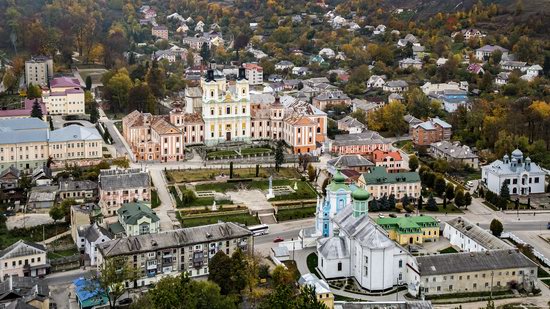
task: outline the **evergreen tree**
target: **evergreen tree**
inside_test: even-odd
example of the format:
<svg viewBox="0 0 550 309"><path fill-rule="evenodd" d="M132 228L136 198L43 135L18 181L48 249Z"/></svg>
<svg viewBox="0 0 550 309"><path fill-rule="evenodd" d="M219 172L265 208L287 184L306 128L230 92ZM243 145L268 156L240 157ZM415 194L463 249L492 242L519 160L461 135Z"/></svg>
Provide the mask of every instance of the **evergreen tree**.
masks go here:
<svg viewBox="0 0 550 309"><path fill-rule="evenodd" d="M209 61L211 57L211 53L210 49L207 44L203 44L200 51L200 55L205 62L209 62Z"/></svg>
<svg viewBox="0 0 550 309"><path fill-rule="evenodd" d="M227 295L231 292L233 287L232 283L229 279L231 276L231 258L224 253L224 252L220 250L213 256L209 264L209 271L208 280L209 280L219 285L222 293L220 294Z"/></svg>
<svg viewBox="0 0 550 309"><path fill-rule="evenodd" d="M502 234L503 230L503 226L502 223L498 220L497 219L493 219L490 224L490 229L493 235L498 237Z"/></svg>
<svg viewBox="0 0 550 309"><path fill-rule="evenodd" d="M90 91L92 86L92 80L90 75L89 74L86 78L85 82L85 86L87 91Z"/></svg>
<svg viewBox="0 0 550 309"><path fill-rule="evenodd" d="M500 192L500 197L507 200L510 199L510 193L509 189L508 182L505 181L501 187Z"/></svg>
<svg viewBox="0 0 550 309"><path fill-rule="evenodd" d="M435 180L434 186L434 190L438 196L442 196L446 189L446 183L443 177L441 176L437 176Z"/></svg>
<svg viewBox="0 0 550 309"><path fill-rule="evenodd" d="M391 209L395 209L396 203L395 195L394 194L390 194L389 198L388 199L388 208Z"/></svg>
<svg viewBox="0 0 550 309"><path fill-rule="evenodd" d="M448 183L446 187L445 194L446 197L450 200L452 200L455 196L455 188L453 184L452 183Z"/></svg>
<svg viewBox="0 0 550 309"><path fill-rule="evenodd" d="M163 98L165 94L166 89L165 88L165 79L163 70L158 66L158 61L154 60L151 67L148 72L146 76L146 80L148 85L151 90L152 94L157 98Z"/></svg>
<svg viewBox="0 0 550 309"><path fill-rule="evenodd" d="M417 203L417 207L419 211L422 210L423 206L423 198L421 194L420 197L418 199Z"/></svg>
<svg viewBox="0 0 550 309"><path fill-rule="evenodd" d="M99 120L100 116L98 107L96 102L94 101L93 100L90 104L90 122L95 124Z"/></svg>
<svg viewBox="0 0 550 309"><path fill-rule="evenodd" d="M465 205L464 192L464 191L460 189L456 192L454 200L455 204L457 207L461 207Z"/></svg>
<svg viewBox="0 0 550 309"><path fill-rule="evenodd" d="M282 140L278 140L280 141L277 141L277 145L275 151L275 165L276 171L280 171L279 170L282 164L284 164L284 143Z"/></svg>
<svg viewBox="0 0 550 309"><path fill-rule="evenodd" d="M419 165L419 161L417 157L415 155L411 155L409 158L409 167L410 171L416 171Z"/></svg>
<svg viewBox="0 0 550 309"><path fill-rule="evenodd" d="M385 195L379 199L379 202L381 210L385 211L388 210L389 206L388 199L389 198Z"/></svg>
<svg viewBox="0 0 550 309"><path fill-rule="evenodd" d="M405 194L401 200L403 207L408 207L410 203L410 200L407 194Z"/></svg>
<svg viewBox="0 0 550 309"><path fill-rule="evenodd" d="M464 204L466 207L470 205L471 205L472 200L472 196L471 196L470 192L466 192L464 196Z"/></svg>
<svg viewBox="0 0 550 309"><path fill-rule="evenodd" d="M429 195L431 196L429 196L426 209L430 211L437 211L438 209L436 202L432 194Z"/></svg>
<svg viewBox="0 0 550 309"><path fill-rule="evenodd" d="M231 160L230 165L230 176L229 176L231 180L233 177L233 163Z"/></svg>
<svg viewBox="0 0 550 309"><path fill-rule="evenodd" d="M33 102L31 113L31 117L42 119L43 117L43 112L40 104L38 100L39 99L35 99L34 104Z"/></svg>

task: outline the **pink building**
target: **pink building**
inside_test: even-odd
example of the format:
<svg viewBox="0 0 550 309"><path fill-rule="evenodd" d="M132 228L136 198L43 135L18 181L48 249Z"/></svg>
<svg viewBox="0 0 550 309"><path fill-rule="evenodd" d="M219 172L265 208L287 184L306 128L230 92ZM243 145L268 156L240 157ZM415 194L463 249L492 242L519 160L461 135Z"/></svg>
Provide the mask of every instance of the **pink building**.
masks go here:
<svg viewBox="0 0 550 309"><path fill-rule="evenodd" d="M150 177L148 172L144 172L140 169L126 169L120 170L116 170L101 170L99 177L99 190L100 206L104 216L111 216L116 215L116 211L125 203L140 201L151 201Z"/></svg>
<svg viewBox="0 0 550 309"><path fill-rule="evenodd" d="M399 151L384 151L377 149L372 152L371 157L371 161L375 163L376 166L381 166L385 167L388 173L392 173L406 171L407 168L401 155Z"/></svg>
<svg viewBox="0 0 550 309"><path fill-rule="evenodd" d="M366 132L355 134L336 135L331 147L331 151L339 155L346 154L352 154L369 155L376 150L388 151L391 143L376 132L374 131L366 131Z"/></svg>
<svg viewBox="0 0 550 309"><path fill-rule="evenodd" d="M160 25L158 26L153 26L152 29L152 36L167 40L168 40L168 28L165 26Z"/></svg>
<svg viewBox="0 0 550 309"><path fill-rule="evenodd" d="M34 104L35 100L24 99L22 103L22 107L18 109L4 110L0 110L0 118L27 118L31 116L32 108ZM43 116L43 120L46 121L47 114L47 110L46 106L43 101L39 97L38 101L42 111Z"/></svg>

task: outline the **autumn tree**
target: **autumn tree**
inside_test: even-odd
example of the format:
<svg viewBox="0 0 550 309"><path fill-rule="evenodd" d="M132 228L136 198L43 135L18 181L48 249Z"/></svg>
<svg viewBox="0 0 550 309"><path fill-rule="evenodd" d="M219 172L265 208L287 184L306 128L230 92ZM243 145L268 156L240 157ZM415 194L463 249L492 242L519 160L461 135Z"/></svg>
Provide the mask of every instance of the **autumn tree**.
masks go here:
<svg viewBox="0 0 550 309"><path fill-rule="evenodd" d="M136 281L139 275L139 271L126 261L126 257L114 257L105 259L99 268L99 271L95 281L99 282L100 288L105 291L108 297L110 308L115 308L116 301L127 291L126 283Z"/></svg>
<svg viewBox="0 0 550 309"><path fill-rule="evenodd" d="M34 85L31 83L30 83L27 88L27 99L31 99L41 98L42 94L42 90L39 85Z"/></svg>
<svg viewBox="0 0 550 309"><path fill-rule="evenodd" d="M127 110L128 106L128 98L130 89L133 87L133 83L128 74L128 71L125 69L120 69L109 78L103 82L107 91L106 96L113 104L115 109L121 111Z"/></svg>
<svg viewBox="0 0 550 309"><path fill-rule="evenodd" d="M147 83L137 80L133 87L129 90L129 110L135 110L156 114L156 100L151 89Z"/></svg>
<svg viewBox="0 0 550 309"><path fill-rule="evenodd" d="M148 85L151 90L152 94L158 99L160 99L164 97L166 89L165 88L165 81L164 74L163 70L159 67L158 62L154 60L146 76L146 80Z"/></svg>
<svg viewBox="0 0 550 309"><path fill-rule="evenodd" d="M409 167L410 171L416 171L419 165L419 161L417 156L413 155L412 154L409 158Z"/></svg>
<svg viewBox="0 0 550 309"><path fill-rule="evenodd" d="M503 227L502 223L498 220L497 219L493 219L490 224L490 230L494 236L499 237L500 237L503 231Z"/></svg>
<svg viewBox="0 0 550 309"><path fill-rule="evenodd" d="M233 289L233 285L231 279L231 258L224 253L224 252L220 250L213 256L209 264L209 271L208 280L218 284L221 290L221 294L226 295L230 293Z"/></svg>

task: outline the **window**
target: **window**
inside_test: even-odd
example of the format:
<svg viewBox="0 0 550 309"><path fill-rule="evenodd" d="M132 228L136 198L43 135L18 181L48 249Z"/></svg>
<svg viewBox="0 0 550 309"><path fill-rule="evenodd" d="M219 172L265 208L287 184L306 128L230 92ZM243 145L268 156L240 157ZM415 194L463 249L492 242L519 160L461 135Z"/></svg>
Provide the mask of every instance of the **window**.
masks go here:
<svg viewBox="0 0 550 309"><path fill-rule="evenodd" d="M473 288L476 289L477 287L477 283L473 283Z"/></svg>
<svg viewBox="0 0 550 309"><path fill-rule="evenodd" d="M338 264L338 271L342 271L342 264L340 261Z"/></svg>
<svg viewBox="0 0 550 309"><path fill-rule="evenodd" d="M403 261L401 260L399 260L399 264L398 262L399 266L399 268L402 268Z"/></svg>

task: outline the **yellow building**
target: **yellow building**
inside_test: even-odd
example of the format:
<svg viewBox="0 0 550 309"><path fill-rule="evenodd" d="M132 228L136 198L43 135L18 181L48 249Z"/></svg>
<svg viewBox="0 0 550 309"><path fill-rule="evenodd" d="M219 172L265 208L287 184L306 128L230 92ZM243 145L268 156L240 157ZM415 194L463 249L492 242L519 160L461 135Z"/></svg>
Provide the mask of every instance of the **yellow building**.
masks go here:
<svg viewBox="0 0 550 309"><path fill-rule="evenodd" d="M388 233L390 238L401 245L412 244L421 244L426 241L436 241L439 237L439 224L433 217L427 216L415 216L413 217L385 218L378 218L376 221L378 225L385 229Z"/></svg>
<svg viewBox="0 0 550 309"><path fill-rule="evenodd" d="M327 308L332 309L334 308L334 296L330 289L328 283L324 280L319 278L313 274L310 273L303 275L299 278L298 282L300 286L308 285L314 288L317 300L325 305Z"/></svg>

